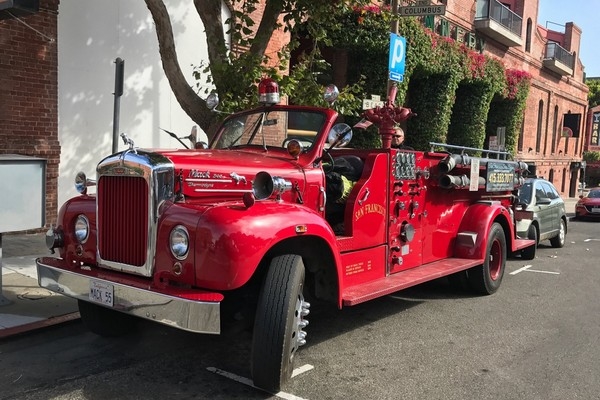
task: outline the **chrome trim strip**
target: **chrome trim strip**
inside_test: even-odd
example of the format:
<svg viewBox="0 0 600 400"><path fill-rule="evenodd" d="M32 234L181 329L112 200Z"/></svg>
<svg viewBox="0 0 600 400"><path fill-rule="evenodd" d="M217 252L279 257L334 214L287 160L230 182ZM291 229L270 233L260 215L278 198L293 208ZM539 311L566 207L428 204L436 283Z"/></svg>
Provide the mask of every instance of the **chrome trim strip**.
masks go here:
<svg viewBox="0 0 600 400"><path fill-rule="evenodd" d="M254 191L251 189L205 189L201 188L199 189L194 189L194 192L211 192L230 193L251 193Z"/></svg>
<svg viewBox="0 0 600 400"><path fill-rule="evenodd" d="M101 279L93 278L70 271L65 271L42 263L42 259L38 258L36 262L39 286L43 287L51 291L77 299L89 302L90 281L93 280L113 285L114 289L114 310L146 319L183 330L199 333L220 334L220 302L198 302L141 289Z"/></svg>
<svg viewBox="0 0 600 400"><path fill-rule="evenodd" d="M206 182L211 183L232 183L232 179L213 179L193 178L187 178L184 180L187 184L189 182L198 183L202 183Z"/></svg>

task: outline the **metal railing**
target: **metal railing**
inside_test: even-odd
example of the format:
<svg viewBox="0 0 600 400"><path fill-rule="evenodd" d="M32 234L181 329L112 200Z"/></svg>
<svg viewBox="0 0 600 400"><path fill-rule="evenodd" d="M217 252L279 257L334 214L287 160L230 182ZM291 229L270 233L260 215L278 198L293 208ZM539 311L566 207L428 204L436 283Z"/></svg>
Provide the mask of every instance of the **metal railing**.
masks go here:
<svg viewBox="0 0 600 400"><path fill-rule="evenodd" d="M572 69L574 68L574 55L562 47L558 43L552 42L546 43L545 54L544 59L553 59L558 61Z"/></svg>
<svg viewBox="0 0 600 400"><path fill-rule="evenodd" d="M522 22L522 17L513 12L507 7L498 1L496 0L477 0L476 9L476 13L475 20L481 20L490 19L495 21L502 25L512 32L520 37L521 36Z"/></svg>

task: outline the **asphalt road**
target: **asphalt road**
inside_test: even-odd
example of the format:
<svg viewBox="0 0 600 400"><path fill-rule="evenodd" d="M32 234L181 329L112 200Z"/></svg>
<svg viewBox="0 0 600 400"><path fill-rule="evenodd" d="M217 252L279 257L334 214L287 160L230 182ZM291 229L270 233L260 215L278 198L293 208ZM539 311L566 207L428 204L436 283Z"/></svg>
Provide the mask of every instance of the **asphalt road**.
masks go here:
<svg viewBox="0 0 600 400"><path fill-rule="evenodd" d="M276 396L261 392L241 382L248 375L250 332L234 327L221 336L196 335L148 323L138 335L110 340L98 337L86 331L79 321L0 342L0 399L254 399L285 398L320 399L600 399L600 347L598 343L600 335L600 222L570 222L565 248L555 250L546 242L541 245L536 260L509 259L502 286L496 295L481 297L458 291L443 279L344 310L311 310L308 343L298 355L295 366L309 369L294 378L284 392ZM216 373L220 371L230 374L228 378Z"/></svg>

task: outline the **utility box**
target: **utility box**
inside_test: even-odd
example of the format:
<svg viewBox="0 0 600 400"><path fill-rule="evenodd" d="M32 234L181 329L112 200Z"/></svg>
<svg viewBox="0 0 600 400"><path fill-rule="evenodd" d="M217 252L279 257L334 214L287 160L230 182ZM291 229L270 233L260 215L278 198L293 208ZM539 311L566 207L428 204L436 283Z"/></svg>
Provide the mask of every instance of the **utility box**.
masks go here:
<svg viewBox="0 0 600 400"><path fill-rule="evenodd" d="M12 154L0 154L0 233L20 231L45 227L45 206L46 160L34 157Z"/></svg>

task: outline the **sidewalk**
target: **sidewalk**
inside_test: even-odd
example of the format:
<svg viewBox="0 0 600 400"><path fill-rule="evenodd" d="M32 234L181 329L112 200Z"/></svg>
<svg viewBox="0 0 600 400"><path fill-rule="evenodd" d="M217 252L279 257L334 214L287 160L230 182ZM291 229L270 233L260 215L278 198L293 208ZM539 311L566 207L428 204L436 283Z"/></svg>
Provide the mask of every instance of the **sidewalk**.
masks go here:
<svg viewBox="0 0 600 400"><path fill-rule="evenodd" d="M41 256L49 256L50 252L45 245L45 233L31 235L19 234L3 234L2 239L2 298L0 298L0 339L79 318L77 301L71 298L51 292L38 286L35 259ZM567 215L573 218L575 206L578 198L565 198Z"/></svg>
<svg viewBox="0 0 600 400"><path fill-rule="evenodd" d="M38 286L35 259L41 256L49 256L50 252L45 244L45 233L31 235L21 234L2 234L1 262L2 276L0 291L0 339L38 329L74 319L79 318L76 300L49 291Z"/></svg>

